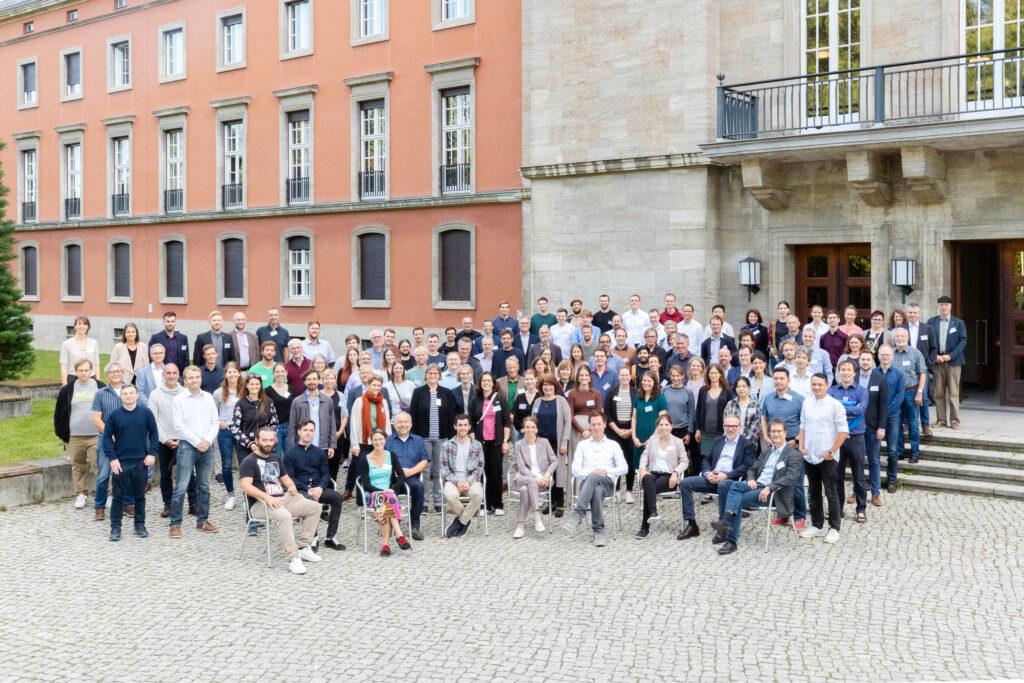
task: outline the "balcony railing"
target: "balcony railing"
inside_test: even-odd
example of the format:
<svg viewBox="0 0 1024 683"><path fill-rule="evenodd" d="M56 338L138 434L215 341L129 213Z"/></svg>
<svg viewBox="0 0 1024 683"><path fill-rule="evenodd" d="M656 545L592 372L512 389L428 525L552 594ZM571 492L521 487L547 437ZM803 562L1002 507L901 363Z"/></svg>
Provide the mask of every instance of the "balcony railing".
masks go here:
<svg viewBox="0 0 1024 683"><path fill-rule="evenodd" d="M76 197L74 198L65 198L64 203L65 215L66 219L74 219L81 218L81 198Z"/></svg>
<svg viewBox="0 0 1024 683"><path fill-rule="evenodd" d="M440 166L439 177L440 175L440 190L441 194L447 194L465 192L471 191L471 164L465 162L464 164L444 165Z"/></svg>
<svg viewBox="0 0 1024 683"><path fill-rule="evenodd" d="M359 172L359 195L361 199L382 198L386 197L386 183L384 171Z"/></svg>
<svg viewBox="0 0 1024 683"><path fill-rule="evenodd" d="M285 181L287 202L290 204L309 203L310 199L310 181L309 177L298 177L296 178L290 178Z"/></svg>
<svg viewBox="0 0 1024 683"><path fill-rule="evenodd" d="M1024 113L1024 48L961 55L729 85L720 85L717 90L717 138L728 140L768 138L841 128L862 128L951 121L971 117L983 117L1014 110Z"/></svg>
<svg viewBox="0 0 1024 683"><path fill-rule="evenodd" d="M35 221L37 217L36 210L36 201L23 201L21 204L22 222L31 222Z"/></svg>
<svg viewBox="0 0 1024 683"><path fill-rule="evenodd" d="M232 184L226 184L222 185L222 207L226 209L242 208L243 204L243 183L234 183Z"/></svg>
<svg viewBox="0 0 1024 683"><path fill-rule="evenodd" d="M116 193L111 196L112 208L112 212L114 216L125 216L129 214L130 197L128 193Z"/></svg>
<svg viewBox="0 0 1024 683"><path fill-rule="evenodd" d="M165 213L178 213L183 211L183 189L169 189L164 191L164 209Z"/></svg>

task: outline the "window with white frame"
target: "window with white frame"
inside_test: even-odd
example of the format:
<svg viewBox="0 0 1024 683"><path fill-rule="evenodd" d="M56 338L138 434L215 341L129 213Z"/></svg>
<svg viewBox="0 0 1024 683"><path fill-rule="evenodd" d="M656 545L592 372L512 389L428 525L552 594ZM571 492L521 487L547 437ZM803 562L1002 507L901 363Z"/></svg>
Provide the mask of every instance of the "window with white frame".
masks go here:
<svg viewBox="0 0 1024 683"><path fill-rule="evenodd" d="M1024 0L962 0L962 51L968 54L1001 51L996 54L968 58L965 79L965 98L970 108L997 108L1007 106L1019 106L1024 93L1024 54L1020 51L1024 44Z"/></svg>
<svg viewBox="0 0 1024 683"><path fill-rule="evenodd" d="M82 196L82 148L80 142L64 145L65 193L65 218L80 218L82 210L81 204Z"/></svg>
<svg viewBox="0 0 1024 683"><path fill-rule="evenodd" d="M38 288L38 248L35 246L23 246L20 250L20 287L22 291L23 298L38 300L39 289Z"/></svg>
<svg viewBox="0 0 1024 683"><path fill-rule="evenodd" d="M309 237L304 235L298 235L287 238L288 272L288 299L310 299L312 294L312 273L311 242Z"/></svg>
<svg viewBox="0 0 1024 683"><path fill-rule="evenodd" d="M384 33L384 27L385 23L384 19L384 4L383 0L359 0L359 5L360 37L370 37Z"/></svg>
<svg viewBox="0 0 1024 683"><path fill-rule="evenodd" d="M288 202L304 202L309 201L310 195L311 151L310 128L310 113L308 109L288 112L287 117L288 171Z"/></svg>
<svg viewBox="0 0 1024 683"><path fill-rule="evenodd" d="M37 81L37 65L35 61L20 64L20 94L19 103L23 106L29 106L34 105L38 102Z"/></svg>
<svg viewBox="0 0 1024 683"><path fill-rule="evenodd" d="M286 39L286 52L292 52L308 51L311 47L312 16L310 0L293 0L285 4L287 38Z"/></svg>
<svg viewBox="0 0 1024 683"><path fill-rule="evenodd" d="M859 76L855 74L829 76L828 72L859 68L861 64L861 0L804 0L804 73L810 77L805 99L807 117L833 123L856 122L859 113L861 95Z"/></svg>
<svg viewBox="0 0 1024 683"><path fill-rule="evenodd" d="M469 86L441 91L441 115L442 129L441 133L442 171L442 189L446 192L471 191L472 137L472 97Z"/></svg>
<svg viewBox="0 0 1024 683"><path fill-rule="evenodd" d="M222 144L223 152L223 183L224 187L223 206L228 207L240 207L242 202L245 173L245 134L243 121L238 120L224 122L222 126L223 138Z"/></svg>
<svg viewBox="0 0 1024 683"><path fill-rule="evenodd" d="M122 40L110 44L110 87L114 89L121 89L131 87L131 67L130 44L129 40Z"/></svg>
<svg viewBox="0 0 1024 683"><path fill-rule="evenodd" d="M165 130L164 137L164 210L169 213L183 211L184 172L184 133L182 129Z"/></svg>
<svg viewBox="0 0 1024 683"><path fill-rule="evenodd" d="M441 17L442 21L448 21L465 18L471 16L472 11L471 0L441 0Z"/></svg>
<svg viewBox="0 0 1024 683"><path fill-rule="evenodd" d="M82 93L81 52L71 52L64 55L63 60L64 77L63 92L63 98L80 97Z"/></svg>
<svg viewBox="0 0 1024 683"><path fill-rule="evenodd" d="M240 13L222 17L221 22L222 56L222 65L227 66L234 66L243 63L245 56L244 16Z"/></svg>
<svg viewBox="0 0 1024 683"><path fill-rule="evenodd" d="M38 216L37 210L38 206L38 149L26 149L21 152L21 165L22 211L22 222L32 222L37 220Z"/></svg>
<svg viewBox="0 0 1024 683"><path fill-rule="evenodd" d="M387 135L387 122L385 102L383 99L360 102L360 197L385 197L385 167L387 155L386 145Z"/></svg>
<svg viewBox="0 0 1024 683"><path fill-rule="evenodd" d="M113 166L112 186L113 194L112 200L114 215L127 215L130 211L131 161L130 137L126 136L111 138L111 158Z"/></svg>
<svg viewBox="0 0 1024 683"><path fill-rule="evenodd" d="M182 76L185 72L184 53L184 29L179 27L162 31L162 51L164 72L162 77L171 78Z"/></svg>

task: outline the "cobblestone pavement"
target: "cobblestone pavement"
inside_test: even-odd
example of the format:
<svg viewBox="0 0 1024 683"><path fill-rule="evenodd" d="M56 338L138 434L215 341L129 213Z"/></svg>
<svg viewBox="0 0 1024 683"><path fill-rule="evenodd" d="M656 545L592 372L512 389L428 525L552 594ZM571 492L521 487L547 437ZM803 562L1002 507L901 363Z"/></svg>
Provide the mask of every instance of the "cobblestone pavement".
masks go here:
<svg viewBox="0 0 1024 683"><path fill-rule="evenodd" d="M105 524L91 521L91 509L76 512L67 501L0 512L0 586L0 679L146 681L283 679L359 681L381 676L402 680L784 680L788 681L1012 678L1019 675L1019 653L1024 652L1024 557L1020 502L903 491L870 510L867 525L846 524L838 545L799 540L786 531L764 552L761 519L746 521L738 554L717 557L707 531L695 540L676 541L678 502L662 502L664 524L644 541L633 538L638 506L626 507L626 529L602 549L591 546L588 534L534 534L514 542L496 517L487 538L478 522L462 540L438 540L439 516L424 517L427 540L389 559L362 554L352 508L343 515L344 552L322 549L325 559L303 576L289 575L279 552L268 570L259 544L249 542L244 559L238 559L244 512L222 510L222 491L215 495L211 520L222 528L218 535L203 535L187 524L180 542L166 537L166 521L152 516L160 495L150 492L150 539L135 539L127 523L123 542L109 543ZM710 519L710 505L700 511L702 531Z"/></svg>

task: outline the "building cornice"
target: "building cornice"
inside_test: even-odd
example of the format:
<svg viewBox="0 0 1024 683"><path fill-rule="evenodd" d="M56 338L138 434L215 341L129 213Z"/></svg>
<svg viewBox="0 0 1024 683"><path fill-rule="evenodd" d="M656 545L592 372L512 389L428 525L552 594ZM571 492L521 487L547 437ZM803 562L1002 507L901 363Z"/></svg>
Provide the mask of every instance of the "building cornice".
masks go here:
<svg viewBox="0 0 1024 683"><path fill-rule="evenodd" d="M292 87L273 91L274 96L280 99L306 95L315 95L318 91L318 85L314 84Z"/></svg>
<svg viewBox="0 0 1024 683"><path fill-rule="evenodd" d="M474 69L480 64L480 57L471 57L462 59L426 65L423 67L429 74L434 74L470 68Z"/></svg>
<svg viewBox="0 0 1024 683"><path fill-rule="evenodd" d="M163 118L180 115L188 115L190 107L186 105L180 106L162 109L153 111L154 118Z"/></svg>
<svg viewBox="0 0 1024 683"><path fill-rule="evenodd" d="M361 76L353 77L344 79L343 82L348 87L354 87L392 81L394 77L394 72L383 72Z"/></svg>
<svg viewBox="0 0 1024 683"><path fill-rule="evenodd" d="M23 34L5 41L0 41L0 48L39 37L70 30L104 21L108 19L143 11L151 8L177 1L175 0L150 0L149 2L112 11L98 16L86 18L70 23L66 23L47 29L35 31L29 34ZM81 0L38 0L37 2L15 7L0 13L0 24L37 15L47 11L81 3Z"/></svg>
<svg viewBox="0 0 1024 683"><path fill-rule="evenodd" d="M649 156L541 165L520 167L520 171L524 178L533 179L595 175L610 173L621 173L707 166L711 164L700 152Z"/></svg>

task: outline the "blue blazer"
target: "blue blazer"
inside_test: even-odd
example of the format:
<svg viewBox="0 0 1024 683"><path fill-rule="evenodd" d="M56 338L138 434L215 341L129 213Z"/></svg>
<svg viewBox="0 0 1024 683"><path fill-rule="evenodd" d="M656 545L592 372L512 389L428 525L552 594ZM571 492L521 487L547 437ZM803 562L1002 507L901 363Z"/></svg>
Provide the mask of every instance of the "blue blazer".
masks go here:
<svg viewBox="0 0 1024 683"><path fill-rule="evenodd" d="M727 473L729 479L737 480L744 476L748 470L753 466L757 455L754 443L741 435L738 439L732 469ZM710 454L702 460L702 474L713 471L717 468L718 462L727 439L723 436L717 439Z"/></svg>
<svg viewBox="0 0 1024 683"><path fill-rule="evenodd" d="M963 320L951 315L947 332L947 348L946 352L950 357L949 365L958 366L966 364L964 352L967 341L967 333L965 324ZM927 324L930 329L930 334L933 341L932 345L936 354L939 354L939 334L940 316L934 316L928 320Z"/></svg>

